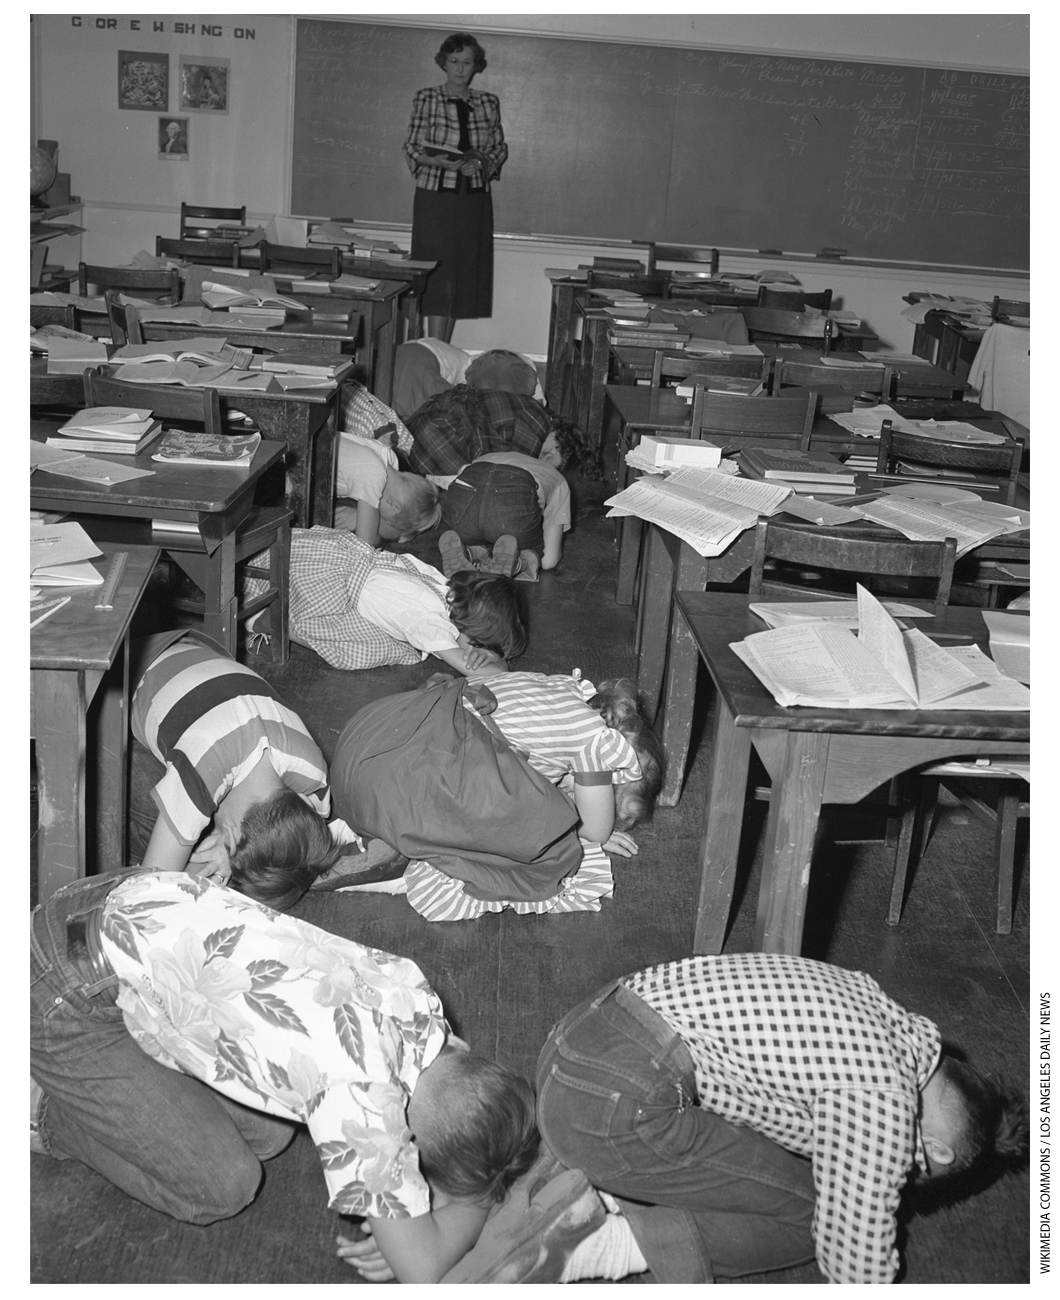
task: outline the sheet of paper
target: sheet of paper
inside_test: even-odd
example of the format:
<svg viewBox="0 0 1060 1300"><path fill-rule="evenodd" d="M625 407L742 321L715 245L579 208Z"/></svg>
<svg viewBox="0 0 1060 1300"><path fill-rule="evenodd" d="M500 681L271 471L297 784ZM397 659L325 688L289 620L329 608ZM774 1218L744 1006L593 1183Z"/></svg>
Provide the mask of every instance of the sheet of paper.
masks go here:
<svg viewBox="0 0 1060 1300"><path fill-rule="evenodd" d="M819 525L832 526L854 521L863 517L860 509L837 505L802 494L796 494L783 502L780 508L780 513L789 514Z"/></svg>
<svg viewBox="0 0 1060 1300"><path fill-rule="evenodd" d="M860 509L865 518L892 528L913 540L943 540L948 537L955 537L957 544L957 555L961 556L986 541L1007 531L1004 521L977 519L955 505L939 504L905 498L890 497L861 505Z"/></svg>
<svg viewBox="0 0 1060 1300"><path fill-rule="evenodd" d="M155 471L148 470L97 458L79 455L77 458L40 466L42 472L82 481L111 485L155 475Z"/></svg>
<svg viewBox="0 0 1060 1300"><path fill-rule="evenodd" d="M908 709L915 706L850 629L833 623L811 623L786 627L752 635L730 647L760 678L780 705L845 708L896 707Z"/></svg>
<svg viewBox="0 0 1060 1300"><path fill-rule="evenodd" d="M942 708L956 708L995 711L1011 711L1022 712L1030 709L1031 694L1028 688L1020 682L1002 674L994 663L976 646L965 647L955 646L948 651L979 677L979 684L933 707Z"/></svg>
<svg viewBox="0 0 1060 1300"><path fill-rule="evenodd" d="M917 628L911 628L902 634L914 677L916 697L921 708L930 708L966 689L976 681L976 674L952 654L952 648L938 645Z"/></svg>
<svg viewBox="0 0 1060 1300"><path fill-rule="evenodd" d="M49 446L31 439L30 444L30 460L31 472L35 469L58 464L81 458L81 453L58 447Z"/></svg>
<svg viewBox="0 0 1060 1300"><path fill-rule="evenodd" d="M903 418L892 408L886 405L879 405L874 407L859 408L852 411L832 414L828 416L830 420L858 436L879 438L883 420L891 420L893 429L915 431L915 423Z"/></svg>
<svg viewBox="0 0 1060 1300"><path fill-rule="evenodd" d="M903 693L916 703L920 700L908 649L903 638L902 630L881 603L859 583L856 588L858 613L858 639L900 687Z"/></svg>
<svg viewBox="0 0 1060 1300"><path fill-rule="evenodd" d="M840 597L832 600L800 601L752 602L749 606L750 611L763 620L770 627L778 627L814 621L830 621L856 629L859 621L857 600ZM886 610L895 618L932 619L935 613L897 602L883 602Z"/></svg>

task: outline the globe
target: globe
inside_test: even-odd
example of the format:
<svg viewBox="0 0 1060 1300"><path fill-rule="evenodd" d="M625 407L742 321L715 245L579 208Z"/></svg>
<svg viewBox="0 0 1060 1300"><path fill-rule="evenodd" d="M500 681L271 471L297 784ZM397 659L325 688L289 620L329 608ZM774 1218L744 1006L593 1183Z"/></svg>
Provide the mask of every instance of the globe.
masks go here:
<svg viewBox="0 0 1060 1300"><path fill-rule="evenodd" d="M57 164L55 159L42 148L35 146L31 146L31 198L37 197L51 187L55 180L57 173Z"/></svg>

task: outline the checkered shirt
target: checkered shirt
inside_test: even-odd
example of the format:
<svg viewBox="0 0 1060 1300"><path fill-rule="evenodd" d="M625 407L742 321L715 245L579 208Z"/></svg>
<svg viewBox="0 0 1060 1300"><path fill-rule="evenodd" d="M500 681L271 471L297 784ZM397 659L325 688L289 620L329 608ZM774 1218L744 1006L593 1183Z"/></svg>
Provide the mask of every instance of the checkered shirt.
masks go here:
<svg viewBox="0 0 1060 1300"><path fill-rule="evenodd" d="M406 456L412 451L413 437L404 423L394 410L384 404L359 382L348 382L341 387L339 403L339 430L373 441L377 439L396 448ZM393 437L389 436L388 426L393 426Z"/></svg>
<svg viewBox="0 0 1060 1300"><path fill-rule="evenodd" d="M456 105L445 94L442 86L423 88L415 94L412 113L403 151L418 188L433 190L455 190L461 173L428 163L416 164L415 155L427 144L446 144L455 148L460 148L460 128ZM498 97L490 93L470 90L467 97L469 113L468 132L470 147L480 152L488 162L490 181L497 179L508 152L501 124ZM471 190L482 190L482 182L477 175L467 179Z"/></svg>
<svg viewBox="0 0 1060 1300"><path fill-rule="evenodd" d="M926 1168L918 1121L919 1093L939 1061L941 1036L935 1024L896 1005L868 975L793 956L751 953L728 956L691 958L642 970L622 981L682 1036L694 1060L701 1106L738 1125L745 1125L812 1161L817 1192L814 1227L817 1261L827 1277L835 1283L891 1283L898 1269L895 1216L901 1191L913 1163Z"/></svg>
<svg viewBox="0 0 1060 1300"><path fill-rule="evenodd" d="M549 432L548 416L541 406L531 398L500 390L478 390L461 384L431 398L409 417L408 426L414 440L410 461L412 469L421 474L450 475L458 473L464 465L487 453L513 451L536 457Z"/></svg>

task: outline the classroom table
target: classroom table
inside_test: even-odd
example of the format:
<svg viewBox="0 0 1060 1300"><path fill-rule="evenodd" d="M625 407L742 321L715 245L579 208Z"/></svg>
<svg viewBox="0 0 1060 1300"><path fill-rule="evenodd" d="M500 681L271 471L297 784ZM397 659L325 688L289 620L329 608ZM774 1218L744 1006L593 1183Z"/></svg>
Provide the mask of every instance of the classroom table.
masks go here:
<svg viewBox="0 0 1060 1300"><path fill-rule="evenodd" d="M973 324L965 318L941 309L931 309L922 322L915 323L912 353L954 374L958 380L966 381L984 332L984 327ZM905 295L905 301L912 303L919 302L919 294Z"/></svg>
<svg viewBox="0 0 1060 1300"><path fill-rule="evenodd" d="M129 691L127 647L130 623L160 552L157 546L121 546L129 557L110 610L95 609L101 588L42 588L43 595L70 595L70 601L30 632L31 685L30 712L35 749L40 816L37 838L37 901L42 903L58 889L85 876L90 865L101 873L125 866L127 806L126 755ZM94 779L95 835L91 850L86 844L86 786ZM102 545L103 556L93 562L105 576L118 546Z"/></svg>
<svg viewBox="0 0 1060 1300"><path fill-rule="evenodd" d="M699 956L722 952L733 894L752 747L769 773L771 788L753 945L755 951L800 954L815 835L823 803L854 804L894 776L922 764L948 758L1029 753L1029 713L934 710L865 710L782 707L729 647L765 625L748 611L750 596L680 590L676 595L671 671L661 739L668 758L668 783L679 793L687 751L697 664L705 664L716 694L710 741L710 762L700 850L700 886L691 951ZM920 625L928 635L939 633L973 637L985 649L988 638L980 610L952 606Z"/></svg>
<svg viewBox="0 0 1060 1300"><path fill-rule="evenodd" d="M398 343L419 338L420 312L419 306L430 275L439 265L438 261L404 258L399 261L384 260L373 256L368 250L349 249L342 252L342 271L370 278L407 282L410 291L400 299L400 311L405 320L405 337L396 339Z"/></svg>
<svg viewBox="0 0 1060 1300"><path fill-rule="evenodd" d="M141 320L144 341L175 340L207 336L220 336L237 346L250 347L273 352L304 351L324 354L328 356L357 352L357 341L361 336L359 315L353 315L348 322L311 320L308 308L304 315L288 317L282 325L270 327L233 328L222 323L210 324L176 320ZM359 352L358 362L365 379L370 375Z"/></svg>
<svg viewBox="0 0 1060 1300"><path fill-rule="evenodd" d="M330 526L333 518L334 477L340 386L325 389L294 389L272 393L219 389L223 415L229 407L228 394L232 394L231 406L251 418L266 440L286 443L287 503L294 516L294 527ZM31 406L50 406L80 409L85 405L82 375L48 375L46 357L31 357Z"/></svg>
<svg viewBox="0 0 1060 1300"><path fill-rule="evenodd" d="M152 476L109 485L67 478L38 469L30 478L30 504L33 509L74 513L93 539L134 543L155 540L179 566L183 552L191 550L191 534L181 534L181 549L166 549L164 533L151 534L151 520L195 524L201 544L196 553L209 556L209 576L204 631L235 656L237 647L235 552L236 530L253 508L255 491L266 471L283 461L284 443L262 440L248 468L164 464L151 460L150 450L138 458L94 453L94 458L152 471ZM31 437L43 442L62 421L62 417L37 417L31 420Z"/></svg>

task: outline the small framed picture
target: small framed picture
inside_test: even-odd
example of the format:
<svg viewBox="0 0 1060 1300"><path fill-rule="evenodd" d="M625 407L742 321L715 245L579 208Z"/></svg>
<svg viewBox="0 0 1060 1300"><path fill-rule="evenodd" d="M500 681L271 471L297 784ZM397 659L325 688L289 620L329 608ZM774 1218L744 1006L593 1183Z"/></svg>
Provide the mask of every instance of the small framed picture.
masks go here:
<svg viewBox="0 0 1060 1300"><path fill-rule="evenodd" d="M189 121L188 117L172 116L159 116L158 121L158 138L159 158L171 160L187 160L189 156Z"/></svg>
<svg viewBox="0 0 1060 1300"><path fill-rule="evenodd" d="M208 60L180 56L180 86L179 107L180 111L191 111L227 114L229 109L229 93L230 73L229 60L210 56Z"/></svg>
<svg viewBox="0 0 1060 1300"><path fill-rule="evenodd" d="M150 53L127 51L119 51L119 108L124 109L160 112L168 112L169 72L169 55L165 53Z"/></svg>

